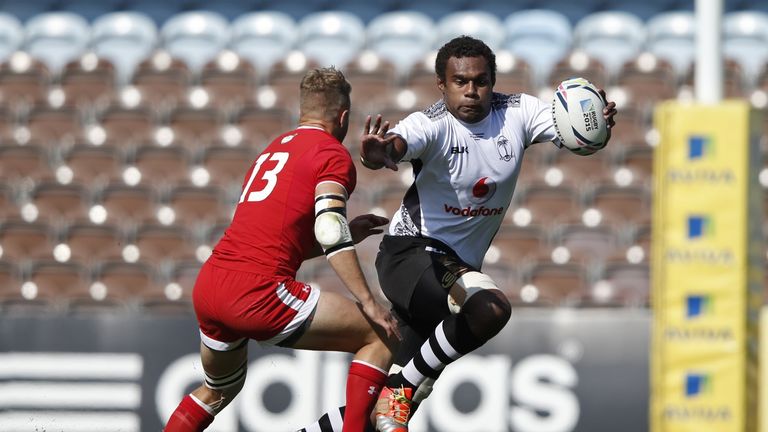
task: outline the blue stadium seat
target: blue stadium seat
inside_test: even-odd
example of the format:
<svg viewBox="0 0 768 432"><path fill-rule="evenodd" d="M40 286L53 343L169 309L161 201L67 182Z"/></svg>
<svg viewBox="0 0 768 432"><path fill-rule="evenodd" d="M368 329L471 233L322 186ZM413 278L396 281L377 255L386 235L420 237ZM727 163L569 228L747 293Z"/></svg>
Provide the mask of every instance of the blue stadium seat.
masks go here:
<svg viewBox="0 0 768 432"><path fill-rule="evenodd" d="M745 11L729 13L724 17L723 30L724 36L723 45L724 55L737 61L743 70L748 83L754 84L761 69L768 59L768 14L762 12Z"/></svg>
<svg viewBox="0 0 768 432"><path fill-rule="evenodd" d="M56 9L74 13L81 16L90 22L91 22L100 16L118 10L120 4L120 0L66 0Z"/></svg>
<svg viewBox="0 0 768 432"><path fill-rule="evenodd" d="M202 0L195 0L191 2L185 3L186 8L190 10L210 10L220 14L229 20L234 20L243 15L258 9L259 0L217 0L214 2Z"/></svg>
<svg viewBox="0 0 768 432"><path fill-rule="evenodd" d="M606 67L608 74L615 75L625 62L635 57L640 51L645 39L645 31L643 22L638 18L626 12L598 12L587 16L578 22L574 30L574 34L576 41L576 46L601 62Z"/></svg>
<svg viewBox="0 0 768 432"><path fill-rule="evenodd" d="M656 15L673 9L676 3L675 0L646 0L642 1L632 0L610 0L607 4L607 9L614 11L620 11L632 14L633 15L644 21Z"/></svg>
<svg viewBox="0 0 768 432"><path fill-rule="evenodd" d="M544 9L556 11L566 16L572 24L574 24L590 13L596 12L603 3L601 0L582 0L578 1L568 0L537 0L535 3L535 7L539 9Z"/></svg>
<svg viewBox="0 0 768 432"><path fill-rule="evenodd" d="M504 19L510 15L526 9L526 5L522 2L503 0L484 0L471 5L471 9L473 10L490 13L502 19Z"/></svg>
<svg viewBox="0 0 768 432"><path fill-rule="evenodd" d="M281 12L293 18L294 20L298 21L311 14L328 9L328 2L324 0L274 0L264 2L258 10L276 12Z"/></svg>
<svg viewBox="0 0 768 432"><path fill-rule="evenodd" d="M14 16L10 14L0 12L0 63L4 62L9 56L19 48L22 43L24 37L23 28L19 20Z"/></svg>
<svg viewBox="0 0 768 432"><path fill-rule="evenodd" d="M648 51L669 62L674 68L679 78L684 76L692 63L695 51L695 25L693 13L681 11L663 13L655 16L648 21L646 25L647 36L646 45Z"/></svg>
<svg viewBox="0 0 768 432"><path fill-rule="evenodd" d="M367 27L367 47L382 58L395 65L399 75L404 75L431 50L435 36L434 23L430 17L420 12L406 11L398 11L380 15L371 21Z"/></svg>
<svg viewBox="0 0 768 432"><path fill-rule="evenodd" d="M172 56L181 59L195 73L199 73L204 65L215 57L227 44L229 40L229 25L226 19L218 13L207 11L190 11L173 16L161 26L161 36L164 46Z"/></svg>
<svg viewBox="0 0 768 432"><path fill-rule="evenodd" d="M465 5L463 0L421 0L419 1L411 2L405 6L402 10L420 12L426 14L434 20L437 21L452 13L463 10Z"/></svg>
<svg viewBox="0 0 768 432"><path fill-rule="evenodd" d="M499 49L504 39L504 28L502 22L495 16L486 12L464 11L451 13L440 19L437 23L437 37L434 42L434 47L438 48L453 38L462 35L468 35L482 40L493 50Z"/></svg>
<svg viewBox="0 0 768 432"><path fill-rule="evenodd" d="M127 11L133 11L145 14L152 18L157 25L161 25L175 15L183 11L183 6L180 0L166 0L162 1L152 0L131 0L121 9Z"/></svg>
<svg viewBox="0 0 768 432"><path fill-rule="evenodd" d="M25 48L32 56L41 60L53 74L58 74L68 62L80 56L86 48L90 40L90 26L81 16L67 12L49 12L37 16L29 20L25 26Z"/></svg>
<svg viewBox="0 0 768 432"><path fill-rule="evenodd" d="M158 40L156 24L146 15L135 12L116 12L101 16L93 22L91 42L92 47L98 56L108 59L115 66L119 83L124 84L130 82L133 72L140 63L149 56L157 44Z"/></svg>
<svg viewBox="0 0 768 432"><path fill-rule="evenodd" d="M266 11L262 12L254 12L243 15L236 19L231 25L230 48L240 56L247 60L258 69L261 76L265 76L271 67L285 56L294 47L297 37L296 22L292 17L282 12Z"/></svg>
<svg viewBox="0 0 768 432"><path fill-rule="evenodd" d="M330 11L309 14L298 23L299 37L296 47L303 52L307 58L316 62L322 66L330 66L343 67L357 55L365 44L365 27L359 18L347 12L337 11Z"/></svg>
<svg viewBox="0 0 768 432"><path fill-rule="evenodd" d="M533 75L538 80L537 84L542 85L555 64L564 57L570 51L573 40L573 29L566 16L556 11L537 9L532 9L519 12L509 16L504 22L505 32L505 40L502 47L526 61L535 70Z"/></svg>
<svg viewBox="0 0 768 432"><path fill-rule="evenodd" d="M38 1L22 0L3 0L0 7L3 12L14 16L23 22L37 15L47 12L52 11L57 2L54 0L42 0Z"/></svg>
<svg viewBox="0 0 768 432"><path fill-rule="evenodd" d="M378 1L342 0L335 0L332 5L333 9L348 12L360 18L364 23L368 23L380 15L393 10L392 5L385 1Z"/></svg>

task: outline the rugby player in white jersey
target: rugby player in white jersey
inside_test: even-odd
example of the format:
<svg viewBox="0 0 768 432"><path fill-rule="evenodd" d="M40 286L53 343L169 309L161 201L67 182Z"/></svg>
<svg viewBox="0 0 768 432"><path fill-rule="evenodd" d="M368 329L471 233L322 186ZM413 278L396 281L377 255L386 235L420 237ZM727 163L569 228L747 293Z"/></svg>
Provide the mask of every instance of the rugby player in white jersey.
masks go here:
<svg viewBox="0 0 768 432"><path fill-rule="evenodd" d="M405 325L402 342L395 359L395 366L380 394L375 411L376 429L381 432L408 432L408 422L417 403L429 394L433 382L448 364L480 347L504 327L512 314L510 303L492 279L481 271L482 261L509 207L526 148L536 143L553 142L560 147L552 120L550 104L526 94L500 94L493 91L496 75L495 55L482 41L463 35L450 41L439 50L435 65L438 86L443 98L424 111L412 113L385 134L368 133L362 137L361 162L369 169L397 169L397 162L412 162L415 177L389 227L389 231L382 241L376 263L380 283L394 310ZM614 125L615 103L609 102L603 112L609 129ZM373 131L389 128L378 116ZM318 430L315 425L305 430Z"/></svg>

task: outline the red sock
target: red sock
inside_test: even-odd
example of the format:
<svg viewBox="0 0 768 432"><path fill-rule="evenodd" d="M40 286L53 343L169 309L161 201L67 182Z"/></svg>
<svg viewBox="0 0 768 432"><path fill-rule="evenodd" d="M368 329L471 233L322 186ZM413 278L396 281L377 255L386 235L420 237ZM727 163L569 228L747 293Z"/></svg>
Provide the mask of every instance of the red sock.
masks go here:
<svg viewBox="0 0 768 432"><path fill-rule="evenodd" d="M364 432L370 421L370 415L378 396L379 392L387 377L387 373L372 365L359 361L353 361L350 367L347 379L346 394L346 409L344 415L343 432Z"/></svg>
<svg viewBox="0 0 768 432"><path fill-rule="evenodd" d="M189 395L186 395L171 416L163 432L201 432L211 424L215 417L199 404Z"/></svg>

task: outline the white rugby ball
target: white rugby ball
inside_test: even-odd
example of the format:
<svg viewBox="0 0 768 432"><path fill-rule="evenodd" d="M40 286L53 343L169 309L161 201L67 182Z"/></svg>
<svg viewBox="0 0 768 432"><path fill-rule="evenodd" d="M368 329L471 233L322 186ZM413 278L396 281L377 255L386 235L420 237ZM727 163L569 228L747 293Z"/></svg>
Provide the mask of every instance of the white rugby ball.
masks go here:
<svg viewBox="0 0 768 432"><path fill-rule="evenodd" d="M561 83L555 91L552 106L552 115L556 132L561 143L567 148L576 154L585 155L591 154L605 146L608 131L603 113L605 102L594 85L583 78L572 78Z"/></svg>

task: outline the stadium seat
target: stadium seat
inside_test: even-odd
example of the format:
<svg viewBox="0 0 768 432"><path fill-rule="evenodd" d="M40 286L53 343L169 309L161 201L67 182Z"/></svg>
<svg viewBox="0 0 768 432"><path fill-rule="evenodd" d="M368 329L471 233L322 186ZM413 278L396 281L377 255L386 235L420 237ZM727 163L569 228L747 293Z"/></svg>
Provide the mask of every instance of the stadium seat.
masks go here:
<svg viewBox="0 0 768 432"><path fill-rule="evenodd" d="M119 148L131 148L137 143L151 141L155 127L155 120L153 114L150 109L142 106L134 108L129 108L114 104L99 115L98 124L104 131L106 140Z"/></svg>
<svg viewBox="0 0 768 432"><path fill-rule="evenodd" d="M123 2L120 0L66 0L59 5L57 9L77 14L81 16L90 22L92 22L99 17L112 12L119 8Z"/></svg>
<svg viewBox="0 0 768 432"><path fill-rule="evenodd" d="M249 104L267 110L276 108L287 110L298 116L298 99L300 83L306 72L313 68L320 67L314 60L308 59L304 53L294 50L289 53L283 60L274 64L268 73L267 83L259 88L255 100L249 102L243 109L247 109Z"/></svg>
<svg viewBox="0 0 768 432"><path fill-rule="evenodd" d="M66 185L55 183L44 182L37 185L30 193L30 202L36 206L39 215L37 220L43 221L52 225L56 225L73 221L87 218L90 201L90 197L87 190L83 186L74 184Z"/></svg>
<svg viewBox="0 0 768 432"><path fill-rule="evenodd" d="M244 106L243 109L236 113L232 123L239 127L244 137L253 142L259 142L267 144L273 139L280 135L292 129L296 126L290 112L279 108L263 109L250 103ZM296 93L298 93L298 84L296 88Z"/></svg>
<svg viewBox="0 0 768 432"><path fill-rule="evenodd" d="M233 112L244 105L246 101L254 97L259 80L258 74L254 67L248 61L232 51L226 49L205 66L201 74L200 82L201 88L207 92L210 98L210 106L226 114Z"/></svg>
<svg viewBox="0 0 768 432"><path fill-rule="evenodd" d="M556 262L560 260L577 263L583 265L596 265L615 254L619 248L619 236L610 226L603 226L589 227L579 224L562 226L553 235L553 245L551 259ZM558 256L558 252L568 254Z"/></svg>
<svg viewBox="0 0 768 432"><path fill-rule="evenodd" d="M273 65L284 58L289 51L294 48L298 32L295 20L291 16L272 10L244 14L233 21L231 25L231 38L228 46L240 56L256 67L260 76L265 77Z"/></svg>
<svg viewBox="0 0 768 432"><path fill-rule="evenodd" d="M186 148L178 146L161 147L149 144L138 147L135 156L134 165L141 174L141 183L157 188L171 187L176 184L187 181L190 175L189 164L191 159Z"/></svg>
<svg viewBox="0 0 768 432"><path fill-rule="evenodd" d="M13 113L26 111L30 106L42 104L46 100L50 75L45 65L25 52L18 51L13 54L0 65L0 89L6 109Z"/></svg>
<svg viewBox="0 0 768 432"><path fill-rule="evenodd" d="M189 68L195 75L228 44L230 35L228 23L224 17L216 13L208 11L190 11L175 15L163 24L160 32L164 48L174 57L181 59Z"/></svg>
<svg viewBox="0 0 768 432"><path fill-rule="evenodd" d="M464 0L421 0L417 2L408 3L407 10L418 12L429 16L433 21L438 21L452 13L464 10Z"/></svg>
<svg viewBox="0 0 768 432"><path fill-rule="evenodd" d="M165 226L152 224L139 226L135 234L134 244L138 247L139 253L139 261L153 266L157 268L166 261L172 261L184 259L193 259L195 250L192 244L190 231L181 226Z"/></svg>
<svg viewBox="0 0 768 432"><path fill-rule="evenodd" d="M617 226L624 226L627 224L638 224L647 223L651 218L650 194L644 189L640 187L621 187L610 185L604 185L596 188L588 199L588 205L600 211L602 216L602 223Z"/></svg>
<svg viewBox="0 0 768 432"><path fill-rule="evenodd" d="M203 150L201 161L202 166L207 170L210 176L210 184L225 189L235 187L240 188L243 184L245 176L253 162L255 152L253 149L243 146L236 147L220 146L213 146Z"/></svg>
<svg viewBox="0 0 768 432"><path fill-rule="evenodd" d="M190 149L202 148L208 146L219 137L219 112L210 107L203 107L199 108L186 105L181 105L170 111L168 115L168 125L173 133L173 145L180 146Z"/></svg>
<svg viewBox="0 0 768 432"><path fill-rule="evenodd" d="M395 65L380 57L371 50L365 50L344 68L344 74L352 87L351 97L352 111L359 113L368 113L376 109L378 100L382 94L392 94L398 87L398 77ZM355 140L359 136L357 132L362 132L362 125L351 121L349 135L354 133ZM360 129L354 132L353 129Z"/></svg>
<svg viewBox="0 0 768 432"><path fill-rule="evenodd" d="M128 302L135 302L140 301L141 297L146 294L158 290L156 272L150 265L143 263L128 263L120 261L106 261L99 264L94 271L93 281L102 283L105 289L105 299Z"/></svg>
<svg viewBox="0 0 768 432"><path fill-rule="evenodd" d="M305 16L298 24L298 34L297 47L307 58L321 66L334 66L342 68L358 55L365 43L365 27L361 19L351 13L340 11L328 11L315 13Z"/></svg>
<svg viewBox="0 0 768 432"><path fill-rule="evenodd" d="M768 14L763 12L743 11L729 13L724 16L723 27L723 51L724 55L737 61L741 66L748 84L753 86L761 69L768 59Z"/></svg>
<svg viewBox="0 0 768 432"><path fill-rule="evenodd" d="M385 60L395 65L399 78L403 79L416 63L421 61L432 48L435 37L435 25L432 19L425 14L413 11L398 11L382 14L371 20L366 29L366 47Z"/></svg>
<svg viewBox="0 0 768 432"><path fill-rule="evenodd" d="M24 37L23 28L18 18L6 12L0 12L0 63L6 61L10 56L13 53L19 49L23 41Z"/></svg>
<svg viewBox="0 0 768 432"><path fill-rule="evenodd" d="M554 169L558 170L564 184L582 188L591 184L609 179L611 174L609 163L609 151L605 149L587 157L576 155L565 149L553 153L553 158L549 165L549 169ZM546 179L547 174L545 171L544 175Z"/></svg>
<svg viewBox="0 0 768 432"><path fill-rule="evenodd" d="M580 50L574 50L571 54L554 65L551 70L548 79L548 88L554 91L562 81L575 77L583 77L587 79L599 88L605 89L609 82L609 78L605 66L597 59Z"/></svg>
<svg viewBox="0 0 768 432"><path fill-rule="evenodd" d="M494 239L492 245L498 248L500 255L500 261L521 264L527 261L536 261L541 259L548 258L548 253L550 249L548 237L545 231L536 226L519 227L503 226L499 231Z"/></svg>
<svg viewBox="0 0 768 432"><path fill-rule="evenodd" d="M124 235L116 225L110 224L96 224L85 222L79 222L67 227L62 236L62 243L68 245L71 255L71 261L81 263L89 266L101 261L117 260L122 258L122 248L125 244Z"/></svg>
<svg viewBox="0 0 768 432"><path fill-rule="evenodd" d="M19 208L16 202L16 194L13 188L8 183L4 182L0 186L0 220L6 220L19 219L20 215L19 212Z"/></svg>
<svg viewBox="0 0 768 432"><path fill-rule="evenodd" d="M260 0L218 0L213 3L206 0L191 0L193 1L184 2L184 6L188 9L193 10L212 10L222 15L228 20L234 20L241 16L261 7L264 1Z"/></svg>
<svg viewBox="0 0 768 432"><path fill-rule="evenodd" d="M522 10L525 10L527 5L523 2L517 2L505 0L484 0L481 2L472 3L469 7L473 10L489 13L495 15L501 19L509 16Z"/></svg>
<svg viewBox="0 0 768 432"><path fill-rule="evenodd" d="M493 90L503 93L520 93L535 94L535 73L531 67L522 57L518 57L505 50L501 50L496 53L497 70L496 83Z"/></svg>
<svg viewBox="0 0 768 432"><path fill-rule="evenodd" d="M480 39L494 51L500 49L504 40L504 26L498 17L489 13L477 11L461 11L448 14L437 21L436 26L436 36L433 42L433 48L437 49L450 40L458 36L467 35Z"/></svg>
<svg viewBox="0 0 768 432"><path fill-rule="evenodd" d="M655 16L646 23L646 29L647 33L646 46L649 52L667 61L673 66L679 79L684 77L693 61L695 49L695 25L693 12L678 11L676 12L666 12Z"/></svg>
<svg viewBox="0 0 768 432"><path fill-rule="evenodd" d="M105 59L100 59L93 51L85 54L80 58L69 63L64 69L61 80L61 87L65 96L65 104L73 106L87 113L104 108L114 96L115 86L115 70L111 62Z"/></svg>
<svg viewBox="0 0 768 432"><path fill-rule="evenodd" d="M574 30L574 34L576 46L601 62L606 68L608 74L613 78L625 62L638 55L645 40L645 31L643 22L638 18L626 12L610 11L604 11L588 15L578 22Z"/></svg>
<svg viewBox="0 0 768 432"><path fill-rule="evenodd" d="M656 103L666 99L671 99L676 96L677 86L675 71L670 63L648 52L644 52L624 64L618 74L616 84L629 93L630 104L643 111L647 111Z"/></svg>
<svg viewBox="0 0 768 432"><path fill-rule="evenodd" d="M99 17L93 22L91 40L92 48L99 57L107 59L115 66L117 74L117 81L121 86L129 83L137 66L149 56L156 46L158 37L156 24L146 15L138 12L123 11L110 13Z"/></svg>
<svg viewBox="0 0 768 432"><path fill-rule="evenodd" d="M299 21L307 16L320 11L325 10L330 6L327 0L265 0L260 9L279 12L288 16L294 20Z"/></svg>
<svg viewBox="0 0 768 432"><path fill-rule="evenodd" d="M43 62L54 76L60 74L65 65L82 54L85 50L90 40L90 26L82 17L76 14L65 12L49 12L35 16L25 23L25 38L24 47L29 54Z"/></svg>
<svg viewBox="0 0 768 432"><path fill-rule="evenodd" d="M150 57L139 64L134 73L132 83L139 91L142 105L150 107L157 112L166 112L186 98L189 86L192 81L192 74L186 65L182 60L171 57L167 51L159 50Z"/></svg>
<svg viewBox="0 0 768 432"><path fill-rule="evenodd" d="M631 175L630 181L626 184L644 187L650 187L653 181L653 148L648 146L641 147L640 146L627 149L619 158L616 165L617 169L626 168Z"/></svg>
<svg viewBox="0 0 768 432"><path fill-rule="evenodd" d="M747 85L745 74L739 62L731 58L726 58L723 63L722 76L723 96L726 98L748 98L750 86ZM689 88L694 88L695 72L696 74L695 65L691 64L684 78L684 84Z"/></svg>
<svg viewBox="0 0 768 432"><path fill-rule="evenodd" d="M2 308L9 302L22 300L21 290L22 280L21 272L15 263L7 260L0 260L0 308Z"/></svg>
<svg viewBox="0 0 768 432"><path fill-rule="evenodd" d="M216 186L197 187L193 186L183 185L173 189L169 192L168 201L168 205L176 212L176 218L175 223L181 226L193 227L210 224L221 221L230 219L232 209L223 203L225 194L223 190ZM244 176L245 172L241 174Z"/></svg>
<svg viewBox="0 0 768 432"><path fill-rule="evenodd" d="M41 0L37 1L21 0L4 0L2 3L2 8L3 12L7 13L19 19L20 21L25 22L35 16L54 10L58 2L55 0Z"/></svg>
<svg viewBox="0 0 768 432"><path fill-rule="evenodd" d="M3 251L3 259L19 263L23 263L28 260L41 259L50 259L52 256L54 232L47 224L41 223L29 223L17 221L4 221L0 226L0 245Z"/></svg>
<svg viewBox="0 0 768 432"><path fill-rule="evenodd" d="M579 222L581 217L579 200L577 194L572 188L564 186L554 187L535 185L527 189L518 191L519 196L518 201L518 209L525 209L530 212L532 224L550 227L557 224Z"/></svg>
<svg viewBox="0 0 768 432"><path fill-rule="evenodd" d="M583 267L575 264L564 264L536 263L526 274L523 282L533 288L529 294L521 290L520 295L522 302L540 306L571 306L578 305L587 291L587 275Z"/></svg>
<svg viewBox="0 0 768 432"><path fill-rule="evenodd" d="M30 268L29 272L28 281L34 283L37 294L36 299L59 303L65 305L75 298L87 295L88 272L86 268L78 263L65 263L49 260L41 260L33 263Z"/></svg>
<svg viewBox="0 0 768 432"><path fill-rule="evenodd" d="M643 1L631 0L611 0L607 3L611 10L620 11L631 14L643 21L646 21L656 15L673 9L680 4L674 0L647 0Z"/></svg>
<svg viewBox="0 0 768 432"><path fill-rule="evenodd" d="M638 264L634 264L623 262L608 262L601 276L600 282L605 283L609 296L608 298L595 298L594 294L602 294L597 290L593 290L593 296L592 301L596 304L609 302L615 304L625 307L648 307L650 303L650 271L647 263Z"/></svg>
<svg viewBox="0 0 768 432"><path fill-rule="evenodd" d="M32 140L37 141L47 146L57 146L63 142L72 142L79 137L82 129L80 113L73 106L54 107L47 105L42 105L38 106L33 106L27 116L27 126Z"/></svg>
<svg viewBox="0 0 768 432"><path fill-rule="evenodd" d="M578 2L574 2L570 0L537 0L535 4L537 8L558 11L567 17L573 25L591 13L595 12L600 8L602 1L600 0L583 0Z"/></svg>
<svg viewBox="0 0 768 432"><path fill-rule="evenodd" d="M98 146L82 143L78 143L73 146L68 148L62 152L62 163L72 170L73 177L73 181L90 186L102 186L120 179L123 157L121 152L112 145L102 145Z"/></svg>
<svg viewBox="0 0 768 432"><path fill-rule="evenodd" d="M573 40L573 28L565 15L553 10L534 9L517 12L507 17L504 22L505 37L502 47L526 61L533 68L536 85L540 86L545 84L545 80L550 74L553 67L570 51Z"/></svg>
<svg viewBox="0 0 768 432"><path fill-rule="evenodd" d="M18 183L27 179L37 180L45 178L50 178L52 174L50 170L47 152L44 148L38 145L30 144L22 146L21 145L0 145L0 179L11 184Z"/></svg>
<svg viewBox="0 0 768 432"><path fill-rule="evenodd" d="M129 0L122 9L126 11L138 12L146 15L152 19L157 25L161 25L184 10L184 2L181 0L167 0L162 2L154 0Z"/></svg>
<svg viewBox="0 0 768 432"><path fill-rule="evenodd" d="M111 184L105 188L101 192L97 203L103 206L107 211L107 221L120 226L131 226L147 222L152 222L156 220L156 212L158 203L158 199L150 187L138 186L127 186L120 184Z"/></svg>

